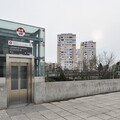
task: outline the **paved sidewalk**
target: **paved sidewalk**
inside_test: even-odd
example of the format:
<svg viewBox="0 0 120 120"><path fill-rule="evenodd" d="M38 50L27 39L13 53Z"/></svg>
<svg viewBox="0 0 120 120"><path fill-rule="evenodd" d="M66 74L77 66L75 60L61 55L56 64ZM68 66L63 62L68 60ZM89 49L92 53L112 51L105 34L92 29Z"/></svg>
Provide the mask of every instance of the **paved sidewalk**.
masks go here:
<svg viewBox="0 0 120 120"><path fill-rule="evenodd" d="M92 96L79 98L73 99L70 100L57 102L47 103L36 105L32 104L25 106L17 108L9 108L6 110L1 110L0 113L0 120L120 120L120 92L116 92L116 93L105 94Z"/></svg>

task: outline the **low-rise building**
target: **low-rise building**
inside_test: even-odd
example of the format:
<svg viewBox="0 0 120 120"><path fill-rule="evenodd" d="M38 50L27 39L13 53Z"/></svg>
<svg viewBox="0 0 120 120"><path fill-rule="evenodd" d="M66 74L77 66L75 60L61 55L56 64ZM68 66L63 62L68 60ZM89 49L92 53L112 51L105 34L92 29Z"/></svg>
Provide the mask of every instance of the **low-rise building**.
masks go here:
<svg viewBox="0 0 120 120"><path fill-rule="evenodd" d="M45 68L46 72L48 72L55 71L58 67L57 63L53 63L49 62L50 63L45 63Z"/></svg>

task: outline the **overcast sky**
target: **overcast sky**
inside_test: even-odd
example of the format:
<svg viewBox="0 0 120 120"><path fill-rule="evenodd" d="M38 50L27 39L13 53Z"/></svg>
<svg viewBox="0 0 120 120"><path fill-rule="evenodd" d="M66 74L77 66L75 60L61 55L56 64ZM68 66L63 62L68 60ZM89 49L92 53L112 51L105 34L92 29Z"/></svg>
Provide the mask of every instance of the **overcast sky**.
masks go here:
<svg viewBox="0 0 120 120"><path fill-rule="evenodd" d="M66 33L71 33L76 34L77 48L80 48L80 43L87 40L92 40L96 42L97 48L97 54L101 53L103 51L112 52L117 56L117 60L120 60L120 0L0 0L0 15L1 19L3 19L18 22L32 25L42 27L46 29L46 39L45 37L46 45L46 53L45 57L47 62L56 62L57 60L57 34Z"/></svg>

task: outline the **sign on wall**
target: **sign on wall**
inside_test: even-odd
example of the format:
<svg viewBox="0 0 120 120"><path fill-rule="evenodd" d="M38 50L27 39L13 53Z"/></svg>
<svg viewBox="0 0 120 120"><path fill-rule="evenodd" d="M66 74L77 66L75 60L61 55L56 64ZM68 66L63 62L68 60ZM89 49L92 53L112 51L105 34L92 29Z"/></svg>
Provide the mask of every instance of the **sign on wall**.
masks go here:
<svg viewBox="0 0 120 120"><path fill-rule="evenodd" d="M33 49L32 43L19 42L15 41L8 41L8 46L9 54L18 54L27 55L31 55L32 53L32 47Z"/></svg>
<svg viewBox="0 0 120 120"><path fill-rule="evenodd" d="M25 30L23 28L19 27L19 29L18 27L16 31L18 35L19 36L24 36L25 34Z"/></svg>

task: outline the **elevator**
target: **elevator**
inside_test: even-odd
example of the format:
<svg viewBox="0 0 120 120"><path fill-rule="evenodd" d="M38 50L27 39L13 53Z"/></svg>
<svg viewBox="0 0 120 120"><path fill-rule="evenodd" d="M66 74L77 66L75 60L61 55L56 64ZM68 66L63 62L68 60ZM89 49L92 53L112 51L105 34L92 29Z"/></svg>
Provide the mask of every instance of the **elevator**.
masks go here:
<svg viewBox="0 0 120 120"><path fill-rule="evenodd" d="M14 55L7 55L6 60L6 65L7 71L6 69L7 75L7 80L8 96L8 106L15 105L17 105L29 103L33 102L33 90L34 74L34 64L33 57L28 56L28 57L22 55L18 56Z"/></svg>
<svg viewBox="0 0 120 120"><path fill-rule="evenodd" d="M27 63L26 64L24 63L12 63L11 66L11 74L10 81L11 83L10 88L11 86L10 93L10 105L13 104L18 104L30 102L30 100L28 98L28 88L29 82L31 85L30 81L31 82L28 76L29 74L30 76L30 70L27 68L29 67Z"/></svg>

